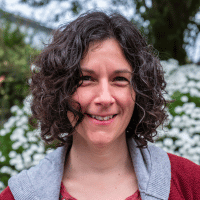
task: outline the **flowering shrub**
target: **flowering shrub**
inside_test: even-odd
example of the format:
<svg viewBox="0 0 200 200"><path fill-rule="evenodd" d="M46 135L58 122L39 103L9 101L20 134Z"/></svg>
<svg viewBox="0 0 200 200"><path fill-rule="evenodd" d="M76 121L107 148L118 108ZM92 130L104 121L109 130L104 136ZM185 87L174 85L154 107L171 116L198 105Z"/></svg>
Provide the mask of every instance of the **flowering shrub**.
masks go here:
<svg viewBox="0 0 200 200"><path fill-rule="evenodd" d="M25 43L25 34L20 33L19 27L15 27L1 18L3 17L1 15L0 28L0 106L0 129L2 126L12 115L10 112L10 108L14 105L22 106L23 99L28 95L29 91L29 87L27 81L31 75L30 66L31 60L34 60L34 57L39 54L40 51L33 48L28 44Z"/></svg>
<svg viewBox="0 0 200 200"><path fill-rule="evenodd" d="M168 61L162 61L162 65L166 73L165 76L167 83L167 90L170 95L166 95L166 99L172 99L176 100L170 105L168 110L169 116L169 121L164 130L165 131L160 130L158 136L157 142L155 144L163 149L167 152L172 153L176 155L184 157L196 163L196 164L200 164L200 106L200 66L194 64L190 64L182 66L179 66L176 60L171 59Z"/></svg>
<svg viewBox="0 0 200 200"><path fill-rule="evenodd" d="M7 184L9 178L24 169L27 169L39 163L39 162L45 155L51 151L51 149L47 149L44 144L41 140L39 136L39 130L37 129L34 130L28 122L28 116L31 114L30 107L31 96L28 96L24 101L24 105L22 109L15 105L11 108L11 112L13 115L4 125L3 129L0 132L0 191L4 189Z"/></svg>
<svg viewBox="0 0 200 200"><path fill-rule="evenodd" d="M200 66L192 64L181 66L179 66L177 61L173 60L162 61L163 68L166 73L165 77L168 83L167 88L169 95L166 95L166 99L175 99L176 101L172 103L168 110L169 116L169 122L165 124L164 132L159 127L159 133L155 144L163 149L167 152L175 154L187 158L196 163L200 164L200 140ZM12 117L5 123L3 128L0 132L0 191L6 187L8 179L13 175L19 173L22 169L27 169L34 165L38 164L41 159L48 153L54 149L46 148L39 136L39 130L34 130L28 123L28 116L31 114L30 107L31 96L28 96L24 101L23 107L13 106L11 109Z"/></svg>

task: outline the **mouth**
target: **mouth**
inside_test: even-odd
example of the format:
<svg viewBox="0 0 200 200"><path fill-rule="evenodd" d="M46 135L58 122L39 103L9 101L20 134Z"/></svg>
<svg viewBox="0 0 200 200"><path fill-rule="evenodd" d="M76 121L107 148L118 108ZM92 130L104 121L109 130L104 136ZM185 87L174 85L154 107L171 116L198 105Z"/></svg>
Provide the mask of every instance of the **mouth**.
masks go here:
<svg viewBox="0 0 200 200"><path fill-rule="evenodd" d="M111 120L117 116L117 114L112 115L112 117L105 120L104 120L97 118L90 114L86 113L86 115L93 119L100 121L110 121ZM111 115L110 114L110 116L111 116Z"/></svg>
<svg viewBox="0 0 200 200"><path fill-rule="evenodd" d="M91 123L98 126L107 126L113 124L117 115L117 114L112 115L112 118L106 118L105 120L101 118L94 118L94 116L92 117L93 116L87 113L85 114L89 117L90 123Z"/></svg>

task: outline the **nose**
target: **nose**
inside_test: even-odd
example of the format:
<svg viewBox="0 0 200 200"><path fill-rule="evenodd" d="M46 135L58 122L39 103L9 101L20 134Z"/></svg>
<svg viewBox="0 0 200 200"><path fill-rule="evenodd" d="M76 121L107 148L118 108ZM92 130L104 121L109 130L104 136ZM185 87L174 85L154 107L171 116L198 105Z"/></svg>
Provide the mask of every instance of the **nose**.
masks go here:
<svg viewBox="0 0 200 200"><path fill-rule="evenodd" d="M113 104L114 102L114 97L112 95L112 91L111 91L112 89L109 84L108 81L105 80L100 83L99 82L99 87L97 89L96 94L97 92L96 99L94 101L95 104L100 104L104 106L105 107L107 107Z"/></svg>

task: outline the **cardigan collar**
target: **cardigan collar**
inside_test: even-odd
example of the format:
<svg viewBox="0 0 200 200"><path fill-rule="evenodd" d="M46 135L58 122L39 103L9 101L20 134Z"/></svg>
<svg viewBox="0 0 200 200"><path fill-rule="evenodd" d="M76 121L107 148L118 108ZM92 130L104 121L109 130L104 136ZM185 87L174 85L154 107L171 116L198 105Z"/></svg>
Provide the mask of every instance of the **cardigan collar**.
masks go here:
<svg viewBox="0 0 200 200"><path fill-rule="evenodd" d="M24 170L18 174L14 176L9 179L8 184L13 195L16 200L42 200L52 200L59 199L60 187L63 175L65 158L71 147L72 146L66 145L62 147L59 147L54 151L50 153L37 165L32 167L28 170ZM169 158L166 152L160 148L152 144L148 144L147 148L142 149L136 148L137 144L135 140L131 138L127 142L132 161L138 182L138 185L142 200L167 200L169 196L170 191L171 171L171 167Z"/></svg>

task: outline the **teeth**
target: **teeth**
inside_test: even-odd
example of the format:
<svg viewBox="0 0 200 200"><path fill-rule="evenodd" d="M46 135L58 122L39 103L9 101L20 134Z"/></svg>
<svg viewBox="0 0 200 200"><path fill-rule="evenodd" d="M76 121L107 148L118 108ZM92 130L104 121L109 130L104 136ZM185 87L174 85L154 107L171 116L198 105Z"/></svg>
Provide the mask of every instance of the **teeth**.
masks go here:
<svg viewBox="0 0 200 200"><path fill-rule="evenodd" d="M103 117L92 115L91 116L91 117L101 121L105 121L110 119L114 117L114 115Z"/></svg>

